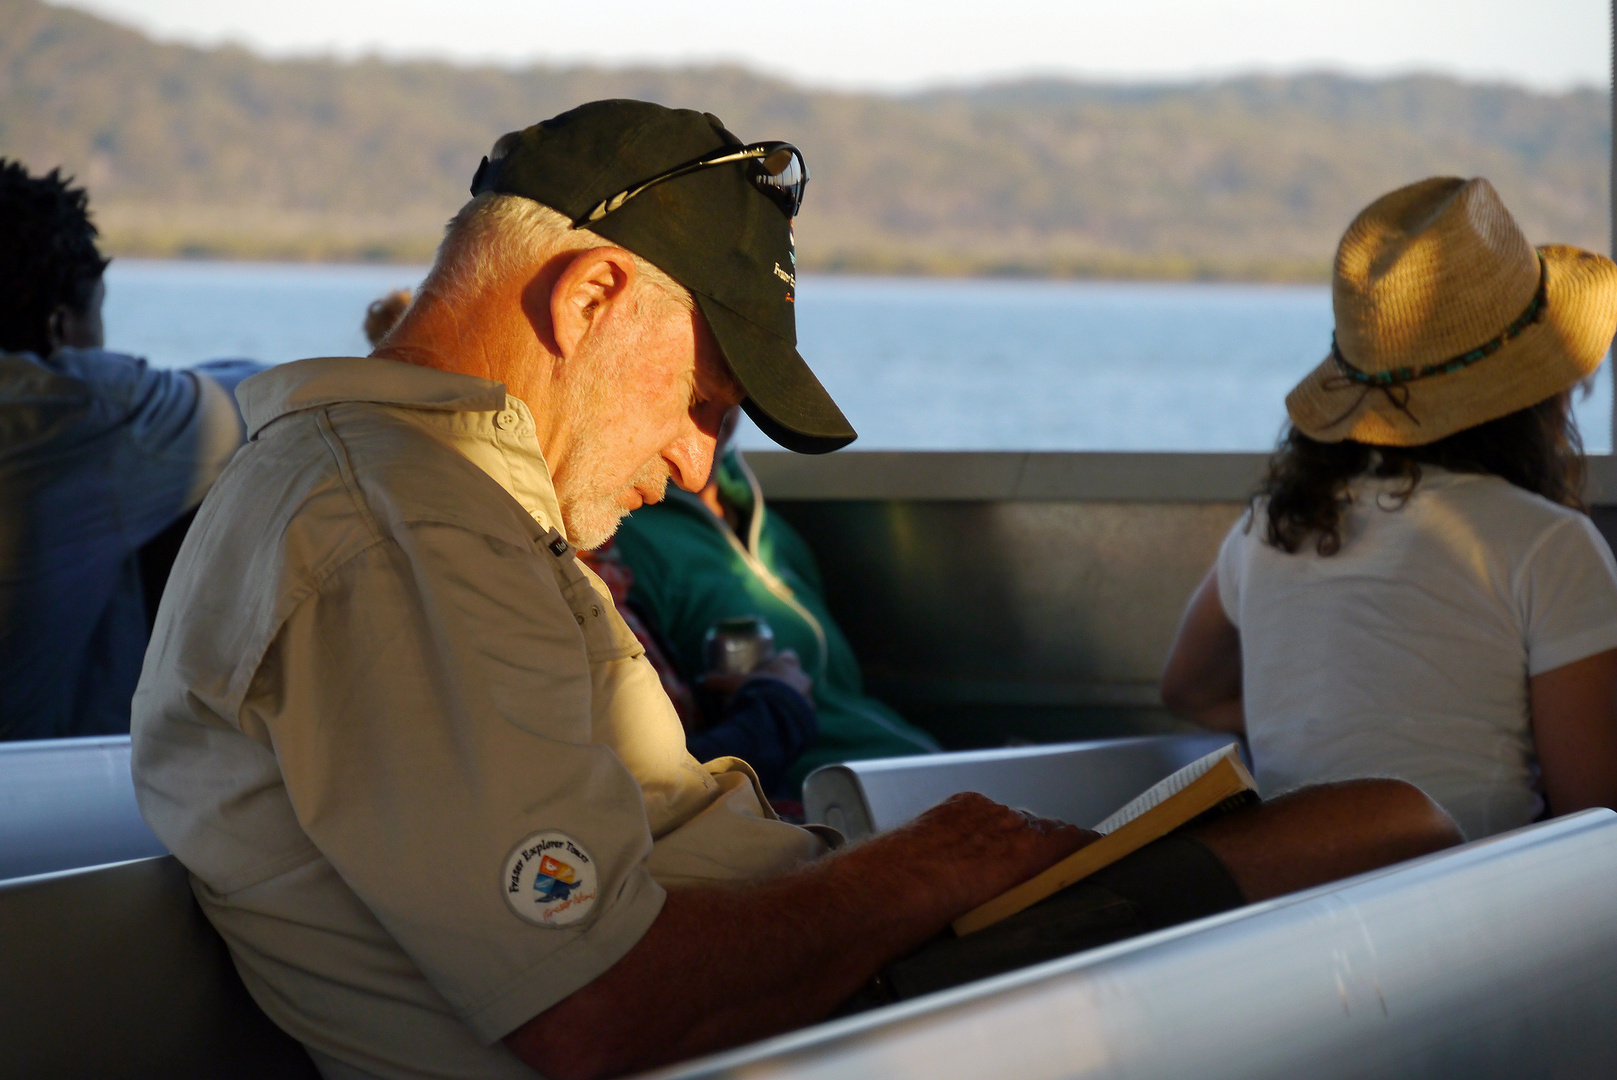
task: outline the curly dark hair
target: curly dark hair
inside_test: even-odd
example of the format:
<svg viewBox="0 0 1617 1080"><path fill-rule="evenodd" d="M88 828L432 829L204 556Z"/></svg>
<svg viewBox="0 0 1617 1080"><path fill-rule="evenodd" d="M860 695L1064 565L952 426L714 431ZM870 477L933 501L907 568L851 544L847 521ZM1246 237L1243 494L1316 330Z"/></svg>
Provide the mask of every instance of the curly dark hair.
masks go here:
<svg viewBox="0 0 1617 1080"><path fill-rule="evenodd" d="M50 353L48 327L52 312L61 304L78 314L86 312L109 260L103 258L96 246L97 229L89 218L87 192L69 186L73 180L54 169L45 176L32 177L21 163L0 158L0 350L33 352L41 356Z"/></svg>
<svg viewBox="0 0 1617 1080"><path fill-rule="evenodd" d="M1587 511L1581 495L1585 469L1584 451L1567 391L1503 417L1464 430L1426 445L1409 447L1374 446L1349 440L1335 443L1318 442L1290 426L1270 461L1267 476L1253 503L1256 521L1256 499L1267 498L1265 540L1276 548L1295 554L1310 536L1319 555L1330 556L1340 550L1342 515L1350 504L1349 483L1362 475L1405 481L1392 499L1400 507L1419 485L1423 465L1456 472L1490 474L1559 504Z"/></svg>

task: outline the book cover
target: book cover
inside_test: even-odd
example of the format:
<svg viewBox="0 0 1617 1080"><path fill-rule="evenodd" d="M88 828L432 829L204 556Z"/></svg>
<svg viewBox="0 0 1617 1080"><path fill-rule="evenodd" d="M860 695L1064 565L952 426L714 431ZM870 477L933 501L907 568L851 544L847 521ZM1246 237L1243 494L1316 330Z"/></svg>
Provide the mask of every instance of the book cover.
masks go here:
<svg viewBox="0 0 1617 1080"><path fill-rule="evenodd" d="M960 937L986 928L1044 899L1158 839L1206 815L1222 813L1257 801L1257 785L1240 758L1238 745L1232 743L1171 774L1123 806L1094 828L1100 839L954 921L953 928Z"/></svg>

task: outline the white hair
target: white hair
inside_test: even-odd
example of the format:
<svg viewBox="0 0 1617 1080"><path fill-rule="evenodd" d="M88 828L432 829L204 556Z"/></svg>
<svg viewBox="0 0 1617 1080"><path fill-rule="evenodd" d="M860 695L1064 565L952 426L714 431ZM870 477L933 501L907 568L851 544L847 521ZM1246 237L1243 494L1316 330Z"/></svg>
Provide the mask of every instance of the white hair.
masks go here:
<svg viewBox="0 0 1617 1080"><path fill-rule="evenodd" d="M433 265L421 287L421 292L434 294L452 303L470 299L509 275L526 272L556 254L613 246L613 242L588 229L575 229L563 214L534 200L515 195L484 193L470 200L449 223ZM648 295L680 304L688 310L695 306L690 292L653 264L634 254L634 262Z"/></svg>

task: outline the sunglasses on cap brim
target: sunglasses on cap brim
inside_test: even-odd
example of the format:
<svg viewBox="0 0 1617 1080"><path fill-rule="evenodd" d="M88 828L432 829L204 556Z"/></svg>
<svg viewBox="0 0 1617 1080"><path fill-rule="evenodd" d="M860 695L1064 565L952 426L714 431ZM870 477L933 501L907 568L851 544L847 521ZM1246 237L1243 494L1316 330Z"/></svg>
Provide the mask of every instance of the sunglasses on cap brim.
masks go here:
<svg viewBox="0 0 1617 1080"><path fill-rule="evenodd" d="M800 209L809 174L802 154L793 144L770 140L739 147L724 147L666 171L602 200L584 217L574 223L575 228L584 227L619 209L632 198L657 185L704 169L732 163L744 163L755 186L774 201L789 218L795 218Z"/></svg>

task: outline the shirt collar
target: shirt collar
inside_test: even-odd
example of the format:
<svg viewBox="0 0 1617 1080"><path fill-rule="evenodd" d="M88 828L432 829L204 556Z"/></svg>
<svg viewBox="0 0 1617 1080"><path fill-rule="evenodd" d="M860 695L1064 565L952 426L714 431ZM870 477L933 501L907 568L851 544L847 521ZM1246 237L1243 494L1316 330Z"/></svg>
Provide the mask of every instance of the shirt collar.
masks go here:
<svg viewBox="0 0 1617 1080"><path fill-rule="evenodd" d="M567 535L547 464L535 437L535 425L526 403L507 395L505 385L477 377L376 358L337 357L309 359L283 364L243 381L236 389L250 439L275 420L298 411L338 404L357 403L420 411L423 417L453 448L492 477L543 526Z"/></svg>
<svg viewBox="0 0 1617 1080"><path fill-rule="evenodd" d="M505 385L473 376L448 372L380 358L326 357L281 364L241 382L236 392L250 440L266 426L289 413L345 402L370 403L445 412L488 412L506 408Z"/></svg>
<svg viewBox="0 0 1617 1080"><path fill-rule="evenodd" d="M1414 491L1446 489L1478 481L1492 474L1454 472L1435 465L1423 463L1420 468L1420 479ZM1357 490L1374 492L1378 495L1401 493L1410 486L1407 477L1399 476L1383 478L1365 474L1354 481Z"/></svg>

